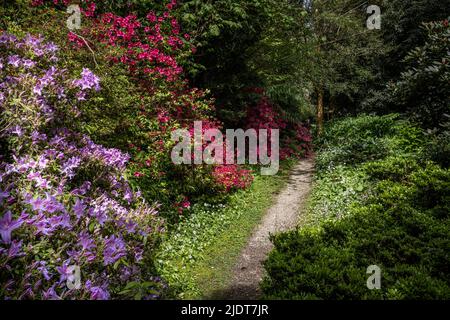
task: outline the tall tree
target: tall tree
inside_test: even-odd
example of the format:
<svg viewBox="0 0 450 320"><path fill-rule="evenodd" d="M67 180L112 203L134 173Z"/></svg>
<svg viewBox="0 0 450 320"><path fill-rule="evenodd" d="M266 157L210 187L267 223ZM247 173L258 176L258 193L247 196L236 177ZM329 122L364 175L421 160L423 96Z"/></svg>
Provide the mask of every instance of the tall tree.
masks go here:
<svg viewBox="0 0 450 320"><path fill-rule="evenodd" d="M253 62L253 66L266 81L268 86L286 86L298 88L312 96L316 100L318 132L321 132L325 114L331 103L334 108L351 110L355 108L364 97L371 80L375 78L373 67L376 59L384 49L381 40L381 32L374 30L369 30L366 26L366 2L354 0L331 0L293 1L285 0L277 2L277 14L272 15L279 19L267 28L261 41L256 48Z"/></svg>

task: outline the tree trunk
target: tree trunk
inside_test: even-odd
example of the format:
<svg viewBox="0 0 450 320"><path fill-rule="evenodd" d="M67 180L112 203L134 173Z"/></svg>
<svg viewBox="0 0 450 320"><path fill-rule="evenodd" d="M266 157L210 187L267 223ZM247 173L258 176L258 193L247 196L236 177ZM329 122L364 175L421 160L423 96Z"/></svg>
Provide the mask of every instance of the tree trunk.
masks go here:
<svg viewBox="0 0 450 320"><path fill-rule="evenodd" d="M323 102L324 96L324 92L322 87L318 87L320 88L317 91L318 95L317 106L317 116L318 134L319 136L322 135L323 131L324 115L324 100Z"/></svg>
<svg viewBox="0 0 450 320"><path fill-rule="evenodd" d="M334 96L331 96L329 102L329 111L326 113L328 114L327 121L328 121L332 120L336 111L336 107L335 100Z"/></svg>

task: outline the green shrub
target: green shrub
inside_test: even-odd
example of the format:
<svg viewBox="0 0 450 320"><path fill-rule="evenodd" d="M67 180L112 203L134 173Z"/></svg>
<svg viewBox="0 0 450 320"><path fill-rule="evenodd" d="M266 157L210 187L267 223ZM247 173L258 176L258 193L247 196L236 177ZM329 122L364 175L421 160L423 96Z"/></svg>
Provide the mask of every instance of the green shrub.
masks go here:
<svg viewBox="0 0 450 320"><path fill-rule="evenodd" d="M364 116L359 118L341 120L331 125L326 137L320 142L318 161L324 161L319 167L307 214L307 225L301 229L278 235L273 238L275 248L265 263L267 275L262 284L264 297L270 299L450 299L450 257L448 249L450 245L450 171L428 160L430 156L422 150L426 142L421 131L405 121L395 120L396 116L375 117ZM377 139L389 152L384 158L373 154L360 164L345 156L343 150L348 152L355 141ZM381 290L369 290L365 284L369 276L366 272L369 265L378 265L382 270ZM334 161L340 165L326 165L326 161ZM347 166L342 164L343 159L349 160ZM341 158L331 156L338 154Z"/></svg>
<svg viewBox="0 0 450 320"><path fill-rule="evenodd" d="M442 131L438 133L433 133L429 135L430 138L426 148L428 154L431 160L437 163L446 168L450 168L450 121L448 121L442 125ZM450 116L446 117L450 118Z"/></svg>
<svg viewBox="0 0 450 320"><path fill-rule="evenodd" d="M408 156L400 155L395 155L387 158L382 161L370 162L363 165L364 170L372 179L383 180L387 180L400 181L419 168L418 160L417 157Z"/></svg>
<svg viewBox="0 0 450 320"><path fill-rule="evenodd" d="M327 168L331 169L337 165L357 165L369 161L379 160L391 155L395 155L401 153L409 153L413 152L418 153L423 143L423 134L420 129L411 125L408 121L399 120L400 116L396 114L381 116L363 115L356 118L348 118L331 123L327 128L324 135L317 140L316 144L318 152L317 159L317 169L322 170Z"/></svg>

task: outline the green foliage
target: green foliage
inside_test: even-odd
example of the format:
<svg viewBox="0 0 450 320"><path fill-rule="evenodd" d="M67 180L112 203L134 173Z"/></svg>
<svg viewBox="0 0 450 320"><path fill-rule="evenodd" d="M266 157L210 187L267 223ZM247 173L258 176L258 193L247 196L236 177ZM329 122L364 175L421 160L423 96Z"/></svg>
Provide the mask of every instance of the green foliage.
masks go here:
<svg viewBox="0 0 450 320"><path fill-rule="evenodd" d="M402 73L400 78L394 86L388 89L389 94L392 95L392 100L428 128L437 126L442 120L443 114L450 113L450 105L448 99L448 94L450 90L450 28L447 22L433 22L423 25L427 35L427 41L422 47L418 47L410 51L405 58L407 69Z"/></svg>
<svg viewBox="0 0 450 320"><path fill-rule="evenodd" d="M267 91L267 95L273 103L279 107L283 111L283 115L284 119L288 122L294 123L303 122L310 119L314 117L314 108L308 100L307 95L305 91L298 88L287 85L278 85L270 87Z"/></svg>
<svg viewBox="0 0 450 320"><path fill-rule="evenodd" d="M426 39L421 24L446 19L449 13L450 5L450 0L435 1L421 0L380 0L373 3L381 6L383 12L382 23L382 32L385 45L390 48L382 58L383 64L381 71L381 76L386 80L398 77L403 70L403 66L397 62L401 60L412 50L423 45Z"/></svg>
<svg viewBox="0 0 450 320"><path fill-rule="evenodd" d="M450 168L450 121L448 121L440 126L443 128L437 132L431 132L429 135L429 142L427 146L427 152L430 156L431 160L435 161L437 163L446 168ZM448 119L450 116L447 115Z"/></svg>
<svg viewBox="0 0 450 320"><path fill-rule="evenodd" d="M267 299L450 299L449 267L450 257L448 253L450 226L450 171L430 162L420 146L425 140L419 129L393 115L381 117L368 116L346 119L333 123L319 144L318 171L307 214L307 227L273 237L275 248L264 265L268 273L261 286ZM322 154L333 154L330 150L341 144L340 149L347 150L354 146L353 140L363 141L374 138L388 151L384 156L367 146L363 148L367 159L358 158L356 162L351 152L341 152L337 161L332 155L327 159ZM366 270L369 265L378 265L382 271L381 290L369 290L366 286L367 277ZM332 160L342 164L326 166L327 161Z"/></svg>
<svg viewBox="0 0 450 320"><path fill-rule="evenodd" d="M418 152L423 144L423 134L420 129L410 125L408 122L396 120L401 116L395 114L380 117L368 115L363 115L358 117L342 120L338 120L330 124L325 131L324 135L319 138L316 143L319 153L317 157L317 165L318 169L333 168L338 164L349 165L356 165L366 161L382 159L389 155L395 155L400 151L406 153L414 150Z"/></svg>
<svg viewBox="0 0 450 320"><path fill-rule="evenodd" d="M307 215L306 223L312 225L316 225L325 220L331 220L338 219L347 214L352 206L356 206L361 204L363 199L370 191L370 186L367 174L362 170L357 170L340 165L322 174L317 174L315 181L315 186L309 199L309 206L315 210L308 210Z"/></svg>
<svg viewBox="0 0 450 320"><path fill-rule="evenodd" d="M245 114L241 112L246 104L246 96L242 89L250 86L254 86L260 83L255 74L248 68L247 63L250 57L250 49L259 39L268 21L270 0L248 0L230 1L226 0L210 1L189 0L182 2L178 10L181 22L185 32L191 34L196 50L196 60L197 66L189 69L193 83L200 88L208 88L213 92L219 107L217 111L220 119L228 123L236 124Z"/></svg>
<svg viewBox="0 0 450 320"><path fill-rule="evenodd" d="M170 297L186 299L204 297L216 290L223 289L226 280L235 262L234 258L240 253L254 227L260 220L266 209L271 205L274 194L281 189L286 180L291 163L286 161L282 163L281 174L275 177L257 176L250 189L232 194L227 199L220 202L210 203L211 198L196 204L190 210L189 215L182 216L181 220L168 234L157 253L156 260L157 269L171 288ZM217 266L218 262L225 260L224 265Z"/></svg>
<svg viewBox="0 0 450 320"><path fill-rule="evenodd" d="M441 94L444 83L439 83L439 74L444 69L439 66L448 51L448 38L446 41L443 33L436 39L436 33L430 38L429 27L435 24L439 24L448 17L450 6L450 0L437 1L419 0L378 0L373 3L381 6L382 14L382 34L383 44L386 49L381 53L373 66L375 79L367 89L368 93L361 105L362 109L368 111L375 111L379 113L402 112L407 111L423 122L428 127L436 126L439 122L444 106ZM442 54L436 55L440 50ZM424 28L423 23L428 25Z"/></svg>

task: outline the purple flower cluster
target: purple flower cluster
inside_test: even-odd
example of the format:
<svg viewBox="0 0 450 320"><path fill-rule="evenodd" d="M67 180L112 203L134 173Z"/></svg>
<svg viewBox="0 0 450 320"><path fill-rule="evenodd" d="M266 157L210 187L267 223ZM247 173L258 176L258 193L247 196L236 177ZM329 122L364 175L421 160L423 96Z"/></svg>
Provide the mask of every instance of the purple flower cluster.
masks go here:
<svg viewBox="0 0 450 320"><path fill-rule="evenodd" d="M3 242L3 243L10 244L11 242L11 235L12 231L13 231L21 226L23 222L21 219L13 220L12 217L11 211L7 211L4 215L0 220L0 235Z"/></svg>
<svg viewBox="0 0 450 320"><path fill-rule="evenodd" d="M85 155L89 155L94 158L101 160L105 165L117 168L121 170L125 169L126 165L131 157L128 154L124 153L117 149L111 148L105 148L102 146L94 143L92 140L85 136L84 140L86 143L85 147L82 148L81 153Z"/></svg>
<svg viewBox="0 0 450 320"><path fill-rule="evenodd" d="M105 247L104 254L104 265L106 266L114 263L120 258L126 255L126 249L125 244L122 238L112 235L111 237L107 237L104 243Z"/></svg>
<svg viewBox="0 0 450 320"><path fill-rule="evenodd" d="M33 56L42 59L46 59L51 62L57 62L58 60L57 53L59 49L54 43L50 42L44 42L43 37L39 36L35 36L29 35L25 36L21 41L14 35L3 32L0 36L0 46L7 47L13 47L21 50L27 52L32 53ZM17 68L20 67L28 68L27 65L31 64L30 68L34 67L37 63L30 59L22 58L17 55L13 55L7 59L8 63L12 65Z"/></svg>
<svg viewBox="0 0 450 320"><path fill-rule="evenodd" d="M81 73L82 78L80 79L74 80L74 85L78 86L81 90L85 91L86 90L94 89L97 91L101 90L100 89L100 79L91 71L87 68L83 68L82 72Z"/></svg>
<svg viewBox="0 0 450 320"><path fill-rule="evenodd" d="M86 68L82 73L82 78L74 81L66 79L65 72L53 64L57 61L57 47L51 43L46 43L41 37L27 36L21 40L10 34L2 33L0 39L0 99L2 106L0 116L11 120L9 128L1 133L1 138L8 140L10 157L0 158L0 278L7 279L0 291L0 298L25 299L31 298L54 299L75 299L80 298L107 299L116 297L110 292L119 292L131 278L135 281L143 281L146 252L151 249L152 237L157 237L162 221L157 216L157 205L147 205L139 194L133 191L124 177L124 172L129 156L116 149L109 149L95 143L87 136L76 132L73 128L61 128L60 123L73 123L74 106L80 103L75 89L84 93L88 90L100 90L99 78ZM66 282L71 275L69 270L72 265L79 266L82 272L82 288L75 290L68 289ZM130 273L125 278L121 271L124 267ZM19 96L20 104L14 101ZM17 105L28 106L19 109Z"/></svg>
<svg viewBox="0 0 450 320"><path fill-rule="evenodd" d="M0 86L0 105L5 102L7 90L19 84L32 88L33 100L33 106L40 117L34 120L40 121L35 125L39 126L39 122L50 122L54 120L55 114L61 111L71 114L71 117L76 117L81 113L73 102L73 98L79 101L87 99L90 91L100 91L100 79L88 69L84 68L81 74L82 78L77 80L66 79L66 70L62 68L60 69L55 65L59 60L57 55L59 48L53 43L46 43L42 37L37 37L28 35L22 39L19 39L13 35L4 32L0 34L0 51L5 52L0 59L0 70L6 71ZM22 114L24 110L16 108L15 113L22 119L26 116ZM53 102L56 99L61 103L56 105Z"/></svg>

